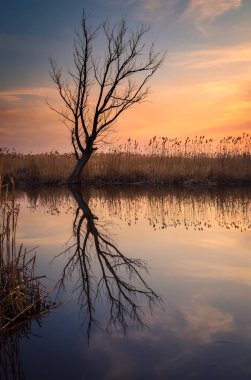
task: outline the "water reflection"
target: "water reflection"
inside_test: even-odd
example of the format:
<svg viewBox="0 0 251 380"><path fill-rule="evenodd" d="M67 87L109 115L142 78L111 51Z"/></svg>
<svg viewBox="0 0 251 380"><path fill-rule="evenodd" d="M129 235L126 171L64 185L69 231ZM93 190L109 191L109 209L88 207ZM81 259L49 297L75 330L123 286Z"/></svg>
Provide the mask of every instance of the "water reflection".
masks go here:
<svg viewBox="0 0 251 380"><path fill-rule="evenodd" d="M20 193L22 208L23 231L22 240L32 235L29 245L40 245L39 259L54 280L58 280L65 265L65 275L61 279L72 301L53 316L47 319L42 331L43 337L39 345L33 340L24 345L24 362L27 375L30 368L34 371L30 378L42 379L46 378L75 379L163 379L170 378L179 380L185 377L196 379L216 379L229 378L245 380L251 378L250 358L251 331L250 327L251 301L250 289L251 283L250 233L251 209L250 189L163 189L121 188L85 188L82 194L72 195L68 189L34 189L25 194ZM141 268L136 268L155 292L162 295L166 309L155 308L153 315L145 314L143 322L150 328L141 330L130 328L125 338L122 334L104 334L94 327L100 322L104 328L109 324L111 304L95 243L99 243L99 249L105 252L104 257L114 264L113 257L122 251L128 261L135 256L147 262L151 270L150 280ZM140 280L134 275L135 282L131 281L125 264L123 270L115 266L121 280L139 290ZM92 344L87 346L78 317L79 305L82 305L81 323L86 318L86 329L90 325ZM72 232L71 250L54 261L53 265L47 265L59 251ZM100 256L113 291L118 290L116 282L106 265L105 259ZM144 305L139 293L132 299L138 305ZM117 319L115 327L111 321L109 329L124 329ZM133 325L130 313L125 315L127 327ZM41 354L47 363L41 372ZM75 291L72 298L71 287L75 283ZM84 254L82 250L84 243L86 248ZM107 246L105 240L112 244ZM35 360L30 361L31 354ZM81 297L76 301L77 294Z"/></svg>
<svg viewBox="0 0 251 380"><path fill-rule="evenodd" d="M14 333L0 340L0 379L11 380L25 380L25 375L23 366L21 358L20 345L20 334Z"/></svg>
<svg viewBox="0 0 251 380"><path fill-rule="evenodd" d="M12 330L6 334L0 336L0 379L7 380L25 380L26 378L22 357L22 352L21 343L23 339L29 340L33 335L32 331L34 328L34 323L35 321L39 329L41 328L42 324L42 318L37 318L34 320L29 320L21 324L16 328Z"/></svg>
<svg viewBox="0 0 251 380"><path fill-rule="evenodd" d="M108 188L101 187L99 188L89 188L85 189L85 199L88 199L89 207L93 210L98 208L106 211L106 218L115 217L122 221L126 221L128 225L134 225L138 223L139 218L143 217L154 230L172 228L184 228L188 230L202 231L217 227L222 229L243 231L251 230L251 222L250 218L251 212L251 192L249 188L216 189L183 189L163 188L115 187ZM55 215L61 213L62 209L66 212L74 212L74 205L72 202L71 195L67 189L55 189L51 192L46 189L29 190L27 194L28 200L30 207L35 209L40 208L44 210L46 207L47 212Z"/></svg>
<svg viewBox="0 0 251 380"><path fill-rule="evenodd" d="M73 224L73 235L69 242L70 257L63 270L59 283L61 288L65 288L65 281L74 271L78 271L78 279L75 288L79 293L78 301L87 325L87 336L90 337L91 330L93 325L103 328L96 316L96 305L104 296L108 311L107 321L104 328L108 331L115 329L119 331L122 327L124 334L129 324L133 322L139 327L144 327L142 305L152 311L154 305L161 305L161 299L152 288L148 285L143 276L143 272L148 270L145 264L141 259L128 257L124 255L112 240L105 221L100 221L93 213L84 198L80 188L72 187L71 190L74 198L77 204L76 212Z"/></svg>

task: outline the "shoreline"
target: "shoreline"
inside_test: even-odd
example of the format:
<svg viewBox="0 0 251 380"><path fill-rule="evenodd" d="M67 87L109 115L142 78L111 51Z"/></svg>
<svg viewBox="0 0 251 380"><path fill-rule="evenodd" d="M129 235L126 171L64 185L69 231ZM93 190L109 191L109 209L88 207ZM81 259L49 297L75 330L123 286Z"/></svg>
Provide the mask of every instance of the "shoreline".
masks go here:
<svg viewBox="0 0 251 380"><path fill-rule="evenodd" d="M143 181L137 180L133 181L117 180L103 180L89 181L87 180L75 185L71 185L71 184L65 181L47 181L40 179L32 179L20 180L7 176L3 176L3 184L11 184L14 180L14 184L17 188L42 187L66 187L77 186L82 187L86 186L91 187L91 186L98 187L135 187L152 188L156 187L161 188L229 188L250 188L251 191L251 178L245 179L240 179L232 178L217 180L190 178L184 179L180 178L176 180L171 179L164 182L152 181Z"/></svg>
<svg viewBox="0 0 251 380"><path fill-rule="evenodd" d="M244 154L239 153L235 155L227 154L220 154L213 156L195 154L191 156L181 155L177 156L155 155L150 155L115 153L95 153L84 168L81 178L82 185L87 184L107 186L108 185L131 185L150 186L201 187L244 186L251 186L251 154L247 152ZM63 186L68 185L68 180L72 173L77 161L72 155L62 154L49 154L25 155L14 153L8 153L0 155L1 174L6 184L13 179L16 185L25 184L29 186L49 185L58 186Z"/></svg>

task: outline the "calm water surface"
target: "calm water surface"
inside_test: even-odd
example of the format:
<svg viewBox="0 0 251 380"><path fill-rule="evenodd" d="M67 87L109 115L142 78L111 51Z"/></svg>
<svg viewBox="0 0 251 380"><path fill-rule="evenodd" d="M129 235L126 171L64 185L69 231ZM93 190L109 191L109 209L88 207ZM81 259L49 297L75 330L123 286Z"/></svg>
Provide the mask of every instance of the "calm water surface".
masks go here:
<svg viewBox="0 0 251 380"><path fill-rule="evenodd" d="M89 188L83 191L51 188L17 193L21 207L18 229L18 242L29 248L37 246L37 274L47 276L46 287L53 288L57 283L57 298L66 302L42 320L42 326L34 323L29 338L14 338L11 346L1 346L2 379L100 379L250 379L251 369L251 190L227 189L223 191L190 189L176 190L109 188Z"/></svg>

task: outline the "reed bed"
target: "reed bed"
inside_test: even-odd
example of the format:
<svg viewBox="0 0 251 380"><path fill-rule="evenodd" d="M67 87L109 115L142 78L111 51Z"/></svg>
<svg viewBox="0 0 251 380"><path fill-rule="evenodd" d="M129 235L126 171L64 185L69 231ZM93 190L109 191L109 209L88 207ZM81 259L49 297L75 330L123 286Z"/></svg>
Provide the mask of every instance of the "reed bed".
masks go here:
<svg viewBox="0 0 251 380"><path fill-rule="evenodd" d="M245 133L237 137L228 136L218 141L198 135L194 138L178 139L159 138L155 137L142 147L137 141L129 139L125 144L111 147L104 152L95 153L86 166L83 176L83 181L93 183L100 183L104 182L113 183L177 184L187 185L196 184L251 184L251 135ZM76 162L73 154L68 153L62 154L55 152L34 155L30 154L24 155L2 149L0 153L4 163L4 177L13 176L17 182L24 182L54 184L65 182L71 173Z"/></svg>
<svg viewBox="0 0 251 380"><path fill-rule="evenodd" d="M15 192L9 194L7 186L4 187L0 181L0 276L0 337L19 327L25 333L32 319L36 319L37 321L53 307L57 306L49 300L49 293L46 291L41 282L41 277L36 276L35 271L36 256L34 250L28 251L21 245L18 249L16 241L16 233L19 210L19 205L15 200Z"/></svg>

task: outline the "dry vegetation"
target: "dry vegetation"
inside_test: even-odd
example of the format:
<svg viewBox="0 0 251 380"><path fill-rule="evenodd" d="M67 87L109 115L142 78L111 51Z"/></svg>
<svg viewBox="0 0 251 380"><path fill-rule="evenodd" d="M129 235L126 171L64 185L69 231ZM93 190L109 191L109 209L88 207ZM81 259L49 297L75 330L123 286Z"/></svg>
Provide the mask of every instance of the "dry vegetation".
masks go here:
<svg viewBox="0 0 251 380"><path fill-rule="evenodd" d="M16 233L19 210L19 205L15 200L15 195L13 191L9 194L7 186L2 186L0 175L0 338L14 329L18 328L25 334L30 327L30 321L34 319L39 320L41 316L47 313L51 307L55 307L55 304L50 302L48 297L49 295L41 283L41 277L35 276L35 264L36 258L35 254L22 248L22 244L19 248L16 243Z"/></svg>
<svg viewBox="0 0 251 380"><path fill-rule="evenodd" d="M106 152L96 153L87 164L83 180L87 182L96 183L106 182L111 183L138 183L171 184L251 184L251 138L249 134L244 133L238 137L229 136L217 142L204 136L199 136L192 139L188 138L183 140L153 137L148 144L142 147L135 141L129 139L126 144L111 148ZM12 176L18 182L42 183L53 184L65 182L71 173L75 164L74 154L61 154L54 152L43 154L29 154L25 155L3 149L0 153L3 160L3 172L5 177Z"/></svg>

